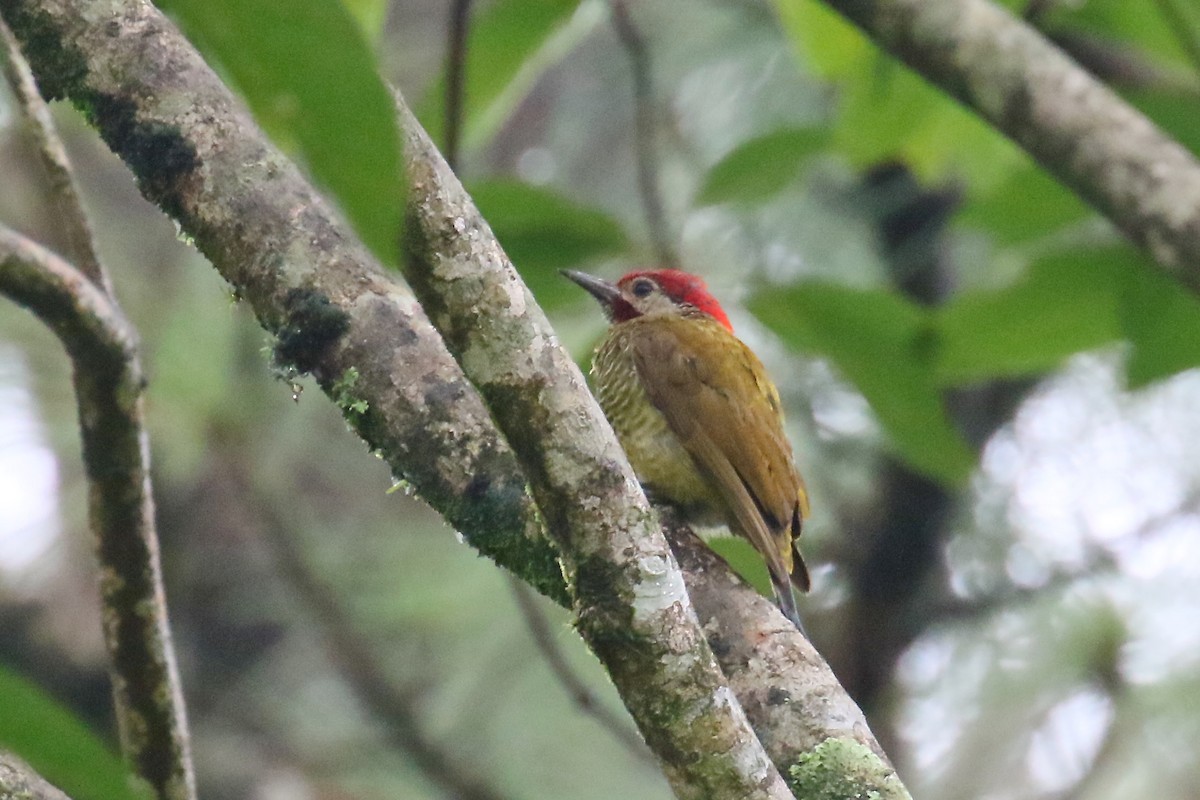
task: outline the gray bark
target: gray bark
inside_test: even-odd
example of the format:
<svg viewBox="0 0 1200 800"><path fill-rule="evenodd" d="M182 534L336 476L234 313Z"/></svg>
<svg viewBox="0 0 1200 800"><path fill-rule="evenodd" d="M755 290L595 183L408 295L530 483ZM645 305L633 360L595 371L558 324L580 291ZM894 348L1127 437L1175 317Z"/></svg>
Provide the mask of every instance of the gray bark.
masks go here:
<svg viewBox="0 0 1200 800"><path fill-rule="evenodd" d="M880 46L969 107L1029 152L1045 169L1083 197L1156 260L1160 266L1193 291L1200 292L1200 161L1029 25L988 0L824 0L868 34Z"/></svg>

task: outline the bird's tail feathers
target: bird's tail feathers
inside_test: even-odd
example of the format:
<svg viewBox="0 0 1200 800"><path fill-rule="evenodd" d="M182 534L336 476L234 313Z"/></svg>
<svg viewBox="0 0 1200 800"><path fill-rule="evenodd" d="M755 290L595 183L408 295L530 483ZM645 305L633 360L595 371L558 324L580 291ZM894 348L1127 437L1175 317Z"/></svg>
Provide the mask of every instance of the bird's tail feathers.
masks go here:
<svg viewBox="0 0 1200 800"><path fill-rule="evenodd" d="M791 582L787 580L777 580L775 575L771 575L772 583L778 606L780 610L797 628L806 638L808 636L799 615ZM799 562L801 570L807 578L807 572L803 567L803 562ZM796 579L796 571L792 572L792 581Z"/></svg>
<svg viewBox="0 0 1200 800"><path fill-rule="evenodd" d="M801 554L799 550L797 541L793 541L792 546L792 569L790 575L792 585L798 590L803 593L807 593L811 588L811 581L810 574Z"/></svg>

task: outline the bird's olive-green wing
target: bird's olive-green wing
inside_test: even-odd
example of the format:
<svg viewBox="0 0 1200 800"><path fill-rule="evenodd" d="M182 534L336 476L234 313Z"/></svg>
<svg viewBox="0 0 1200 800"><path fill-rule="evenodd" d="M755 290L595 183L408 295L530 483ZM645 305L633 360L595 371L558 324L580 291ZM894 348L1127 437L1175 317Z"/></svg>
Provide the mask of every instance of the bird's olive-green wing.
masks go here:
<svg viewBox="0 0 1200 800"><path fill-rule="evenodd" d="M783 429L777 394L756 356L720 324L683 318L649 317L636 321L630 342L638 374L649 397L701 469L711 475L741 530L765 557L774 576L785 581L792 570L792 540L799 532L800 515L805 511L804 492ZM795 579L804 589L808 576L801 562Z"/></svg>

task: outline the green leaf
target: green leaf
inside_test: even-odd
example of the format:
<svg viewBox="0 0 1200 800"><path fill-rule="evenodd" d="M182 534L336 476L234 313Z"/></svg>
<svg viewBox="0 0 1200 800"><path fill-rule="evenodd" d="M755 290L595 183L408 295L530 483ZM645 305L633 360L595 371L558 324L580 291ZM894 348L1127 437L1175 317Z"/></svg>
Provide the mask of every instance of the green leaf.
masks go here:
<svg viewBox="0 0 1200 800"><path fill-rule="evenodd" d="M159 0L159 4L171 11L208 58L220 65L248 102L259 121L283 147L297 146L317 182L333 194L366 244L387 264L397 263L404 194L401 148L393 98L380 77L374 58L356 21L339 0Z"/></svg>
<svg viewBox="0 0 1200 800"><path fill-rule="evenodd" d="M826 144L829 137L828 130L809 128L784 128L754 139L737 147L710 169L695 201L698 206L740 201L753 203L766 201L794 181L810 155Z"/></svg>
<svg viewBox="0 0 1200 800"><path fill-rule="evenodd" d="M966 205L958 217L958 222L981 227L1002 246L1027 242L1056 231L1093 213L1078 196L1066 188L1040 168L1030 164L1024 169L1015 171L1007 180L994 190Z"/></svg>
<svg viewBox="0 0 1200 800"><path fill-rule="evenodd" d="M731 536L716 536L706 539L706 543L719 555L724 559L739 576L763 595L773 597L773 590L769 575L763 558L745 538Z"/></svg>
<svg viewBox="0 0 1200 800"><path fill-rule="evenodd" d="M1177 141L1195 154L1200 155L1200 125L1196 125L1197 113L1197 103L1195 99L1183 96L1178 90L1150 87L1122 92L1126 97Z"/></svg>
<svg viewBox="0 0 1200 800"><path fill-rule="evenodd" d="M612 218L601 212L576 205L549 190L510 180L491 180L471 185L471 195L508 255L544 309L549 310L579 301L585 296L569 281L564 280L557 272L561 269L575 266L590 259L623 251L627 245L627 240L620 226Z"/></svg>
<svg viewBox="0 0 1200 800"><path fill-rule="evenodd" d="M857 74L862 61L874 51L867 39L849 22L826 5L815 0L775 0L774 5L786 31L802 57L825 77L832 78Z"/></svg>
<svg viewBox="0 0 1200 800"><path fill-rule="evenodd" d="M1056 18L1057 24L1109 39L1119 46L1140 49L1144 57L1164 65L1172 64L1191 69L1191 65L1181 45L1179 37L1157 3L1148 4L1113 2L1093 2L1067 5ZM1176 3L1179 11L1192 20L1197 20L1193 1Z"/></svg>
<svg viewBox="0 0 1200 800"><path fill-rule="evenodd" d="M1056 368L1067 356L1120 339L1122 334L1118 316L1117 282L1129 256L1126 250L1106 249L1059 255L1034 263L1024 279L1005 289L967 294L957 298L936 313L937 348L936 371L941 384L947 385L1033 374Z"/></svg>
<svg viewBox="0 0 1200 800"><path fill-rule="evenodd" d="M974 465L974 455L948 419L929 364L930 334L928 313L898 295L883 290L864 290L817 282L808 282L786 289L773 288L753 296L749 308L790 346L830 359L867 399L896 450L912 465L933 478L954 486L962 483Z"/></svg>
<svg viewBox="0 0 1200 800"><path fill-rule="evenodd" d="M354 18L368 41L373 42L377 40L382 32L387 15L388 0L342 0L343 4Z"/></svg>
<svg viewBox="0 0 1200 800"><path fill-rule="evenodd" d="M130 776L120 758L67 709L30 681L0 666L0 745L23 759L47 780L76 800L133 800L141 796L133 791Z"/></svg>
<svg viewBox="0 0 1200 800"><path fill-rule="evenodd" d="M499 0L472 16L469 22L463 92L463 142L474 138L473 128L513 83L523 68L574 13L580 0ZM444 75L430 91L418 108L418 116L432 140L440 146L444 141L446 83Z"/></svg>
<svg viewBox="0 0 1200 800"><path fill-rule="evenodd" d="M832 140L836 148L862 169L883 160L902 160L927 179L964 179L974 187L985 189L1004 180L1011 169L1027 160L1019 149L967 109L877 48L856 28L816 0L775 0L774 4L803 64L837 85L839 102Z"/></svg>
<svg viewBox="0 0 1200 800"><path fill-rule="evenodd" d="M1133 346L1126 365L1129 388L1138 388L1186 369L1200 367L1200 299L1130 249L1128 253L1130 265L1124 272L1125 281L1121 297L1120 316L1124 334Z"/></svg>

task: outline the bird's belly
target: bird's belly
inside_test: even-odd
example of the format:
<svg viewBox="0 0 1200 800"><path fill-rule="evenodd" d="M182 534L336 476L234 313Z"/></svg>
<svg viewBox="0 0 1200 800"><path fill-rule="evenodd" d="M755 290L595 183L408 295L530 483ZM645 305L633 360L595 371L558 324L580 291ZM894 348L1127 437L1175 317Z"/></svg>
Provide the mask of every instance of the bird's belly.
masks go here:
<svg viewBox="0 0 1200 800"><path fill-rule="evenodd" d="M693 505L708 502L711 493L707 484L702 478L690 456L671 432L667 429L664 422L660 429L656 426L645 431L622 439L622 443L634 467L640 481L664 499L682 505Z"/></svg>
<svg viewBox="0 0 1200 800"><path fill-rule="evenodd" d="M681 508L693 521L703 521L713 516L719 501L711 487L698 470L692 458L669 427L664 416L643 397L623 408L617 407L608 414L624 450L641 484L653 498Z"/></svg>

